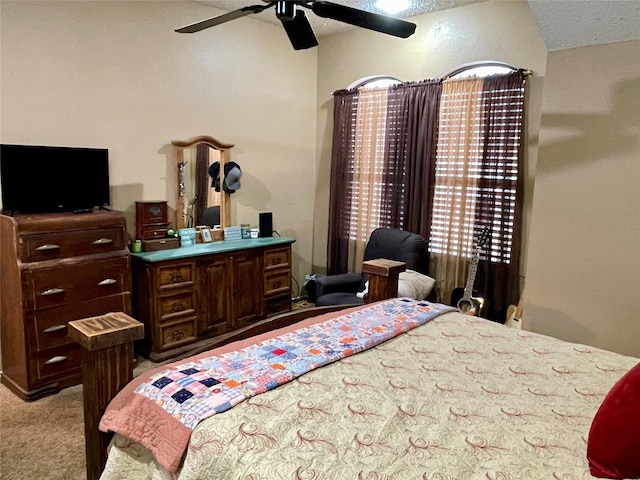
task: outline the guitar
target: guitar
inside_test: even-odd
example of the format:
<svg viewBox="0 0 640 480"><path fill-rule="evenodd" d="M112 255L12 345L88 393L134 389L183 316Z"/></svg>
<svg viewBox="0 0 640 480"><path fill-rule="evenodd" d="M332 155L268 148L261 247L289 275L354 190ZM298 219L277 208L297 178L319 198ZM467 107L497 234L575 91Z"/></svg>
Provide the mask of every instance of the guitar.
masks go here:
<svg viewBox="0 0 640 480"><path fill-rule="evenodd" d="M506 317L505 326L518 329L521 329L521 323L523 307L524 299L524 292L522 292L519 299L517 306L512 305L508 305Z"/></svg>
<svg viewBox="0 0 640 480"><path fill-rule="evenodd" d="M478 238L476 249L471 261L465 288L455 288L452 293L451 298L451 305L455 306L460 309L462 313L479 316L485 306L485 299L479 296L473 296L477 294L473 289L481 250L487 246L490 238L490 227L485 227L481 232Z"/></svg>

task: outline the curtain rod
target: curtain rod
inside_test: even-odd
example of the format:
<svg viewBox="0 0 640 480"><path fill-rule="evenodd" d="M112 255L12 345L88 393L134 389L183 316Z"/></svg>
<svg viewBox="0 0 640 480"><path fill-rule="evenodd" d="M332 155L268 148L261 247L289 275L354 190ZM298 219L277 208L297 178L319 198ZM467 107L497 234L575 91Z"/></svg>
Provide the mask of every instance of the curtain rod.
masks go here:
<svg viewBox="0 0 640 480"><path fill-rule="evenodd" d="M380 75L379 77L373 76L364 78L358 82L354 82L348 88L341 88L330 93L329 95L333 97L338 92L342 92L347 90L351 90L355 88L359 88L367 84L371 80L383 80L388 79L397 80L401 83L412 83L410 82L404 82L398 78L387 75ZM488 65L487 62L477 62L483 64L477 66L503 66L512 69L511 73L521 71L523 75L528 77L534 74L533 70L513 67L510 65L505 64L497 65L499 62L492 62L494 65ZM449 78L473 67L469 66L470 64L458 68L445 76L435 77L442 80L448 80Z"/></svg>
<svg viewBox="0 0 640 480"><path fill-rule="evenodd" d="M496 61L478 61L476 62L472 62L461 65L447 72L443 72L442 74L437 77L438 78L446 79L462 72L468 70L475 68L486 67L499 67L509 69L513 71L522 71L526 75L532 75L533 71L529 69L524 69L513 66L504 62Z"/></svg>
<svg viewBox="0 0 640 480"><path fill-rule="evenodd" d="M443 76L435 77L439 79L446 80L455 75L469 69L484 66L499 66L512 69L512 73L518 71L522 71L523 75L527 76L531 76L535 73L530 69L521 69L499 62L475 62L472 64L466 64L454 70ZM348 87L343 89L339 89L330 93L330 96L334 96L338 92L359 88L365 85L370 81L374 81L388 79L396 80L401 83L406 83L395 77L387 75L381 75L379 76L373 76L367 77L357 82L355 82Z"/></svg>

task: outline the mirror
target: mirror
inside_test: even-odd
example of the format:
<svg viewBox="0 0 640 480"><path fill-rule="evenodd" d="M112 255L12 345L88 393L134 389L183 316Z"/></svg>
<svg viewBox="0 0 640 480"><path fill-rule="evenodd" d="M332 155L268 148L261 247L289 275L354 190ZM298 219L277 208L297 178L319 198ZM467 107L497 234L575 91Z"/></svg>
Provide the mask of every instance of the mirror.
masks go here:
<svg viewBox="0 0 640 480"><path fill-rule="evenodd" d="M224 181L224 164L230 160L230 150L234 145L224 143L210 136L199 136L183 141L175 140L171 142L174 147L177 176L176 209L176 229L191 227L204 224L203 217L216 210L213 206L219 208L219 222L221 229L231 225L230 195L222 189L218 193L212 186L212 179L209 174L209 166L219 161L221 181Z"/></svg>

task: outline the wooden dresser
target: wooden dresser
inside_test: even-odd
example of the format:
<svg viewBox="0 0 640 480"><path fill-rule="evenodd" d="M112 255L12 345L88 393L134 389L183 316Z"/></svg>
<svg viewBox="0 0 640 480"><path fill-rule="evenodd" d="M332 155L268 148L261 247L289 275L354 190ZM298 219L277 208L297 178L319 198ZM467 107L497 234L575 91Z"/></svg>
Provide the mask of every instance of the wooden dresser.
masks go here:
<svg viewBox="0 0 640 480"><path fill-rule="evenodd" d="M254 321L291 310L291 245L295 240L282 237L265 238L215 242L182 247L176 249L132 254L133 294L133 317L145 324L145 339L138 344L138 351L155 362L167 360L206 345L208 340L217 339L248 326Z"/></svg>
<svg viewBox="0 0 640 480"><path fill-rule="evenodd" d="M126 220L121 212L96 210L92 213L64 213L0 216L0 303L0 337L2 344L2 383L23 399L29 401L57 392L61 389L81 382L80 348L67 337L69 321L117 311L131 313L131 276L129 251L127 247Z"/></svg>

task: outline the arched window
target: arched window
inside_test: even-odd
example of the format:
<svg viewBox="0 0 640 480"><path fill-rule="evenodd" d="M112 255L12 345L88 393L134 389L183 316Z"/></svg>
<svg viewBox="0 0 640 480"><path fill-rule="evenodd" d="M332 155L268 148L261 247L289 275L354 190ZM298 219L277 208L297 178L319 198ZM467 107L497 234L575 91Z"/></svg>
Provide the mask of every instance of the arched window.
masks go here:
<svg viewBox="0 0 640 480"><path fill-rule="evenodd" d="M380 226L389 226L389 214L382 199L388 186L385 182L389 181L388 169L385 164L385 144L384 139L388 129L387 118L391 107L387 100L387 93L390 86L404 83L400 79L387 75L375 75L362 78L349 85L348 90L359 92L354 96L353 110L351 119L352 147L346 169L350 194L348 240L358 246L358 251L363 249L372 230ZM355 267L360 263L358 253L353 260ZM404 212L398 212L402 216Z"/></svg>
<svg viewBox="0 0 640 480"><path fill-rule="evenodd" d="M402 80L392 76L384 75L375 75L362 78L354 82L348 86L348 89L357 88L373 89L374 88L386 88L390 86L402 83Z"/></svg>
<svg viewBox="0 0 640 480"><path fill-rule="evenodd" d="M328 263L328 272L356 271L361 262L363 247L371 231L378 227L407 228L428 238L432 261L430 271L436 279L439 301L450 302L452 289L465 284L469 260L477 251L476 240L480 231L491 230L490 242L481 256L477 284L486 296L490 318L504 318L507 304L517 302L519 295L519 263L521 242L523 141L526 71L498 62L481 62L462 66L445 73L437 79L418 82L403 82L393 77L367 77L334 94L335 119L333 144Z"/></svg>
<svg viewBox="0 0 640 480"><path fill-rule="evenodd" d="M448 79L458 79L472 77L476 77L481 78L493 75L503 75L512 73L518 70L517 68L502 62L488 61L483 61L481 62L475 62L462 65L439 76L439 78Z"/></svg>

